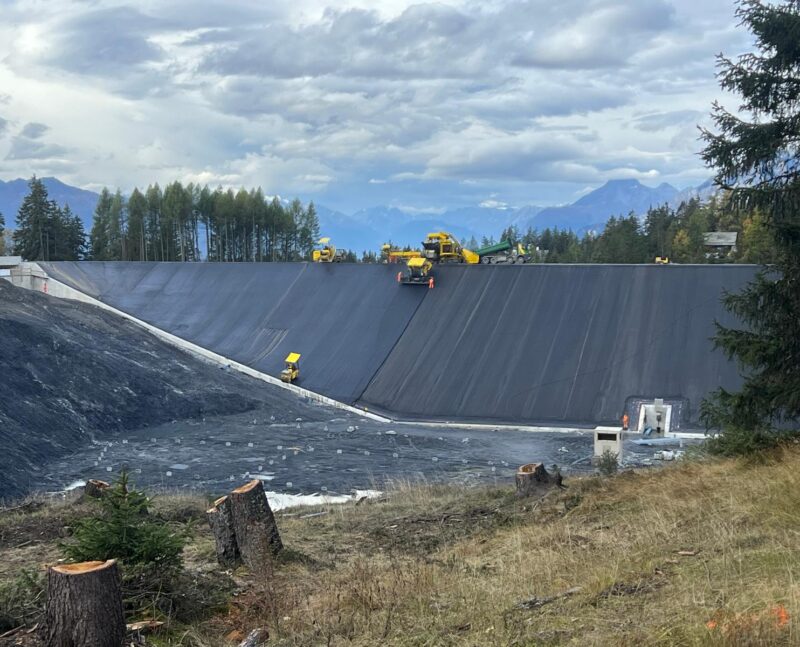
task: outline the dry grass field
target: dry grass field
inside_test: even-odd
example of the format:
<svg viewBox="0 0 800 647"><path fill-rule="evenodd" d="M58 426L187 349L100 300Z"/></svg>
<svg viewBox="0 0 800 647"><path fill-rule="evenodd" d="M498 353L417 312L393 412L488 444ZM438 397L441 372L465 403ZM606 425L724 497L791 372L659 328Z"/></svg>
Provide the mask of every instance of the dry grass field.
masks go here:
<svg viewBox="0 0 800 647"><path fill-rule="evenodd" d="M148 637L148 645L235 645L254 627L268 627L271 645L725 645L800 645L800 450L786 449L757 464L734 460L689 461L659 470L568 480L568 489L553 491L540 500L514 498L513 486L467 489L420 484L400 484L382 499L352 504L282 511L276 515L287 550L266 573L224 572L214 562L213 544L203 518L206 500L168 493L155 498L153 514L189 534L183 579L168 604L150 601L133 611L131 619L156 616L167 622L162 632ZM12 632L0 644L35 644L35 632L12 631L17 625L34 626L44 595L37 587L37 572L62 556L58 546L72 519L93 511L86 503L50 502L0 514L0 627ZM33 583L19 581L24 571Z"/></svg>

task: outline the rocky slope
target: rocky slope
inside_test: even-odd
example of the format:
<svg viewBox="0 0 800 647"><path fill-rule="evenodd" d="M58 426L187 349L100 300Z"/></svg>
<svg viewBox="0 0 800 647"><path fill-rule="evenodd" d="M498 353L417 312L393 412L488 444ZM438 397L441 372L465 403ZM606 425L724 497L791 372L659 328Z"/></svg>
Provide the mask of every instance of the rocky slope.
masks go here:
<svg viewBox="0 0 800 647"><path fill-rule="evenodd" d="M311 409L291 396L243 376L231 374L169 346L137 326L115 315L82 303L58 299L19 289L0 279L0 491L0 499L14 496L36 486L38 468L45 462L112 433L176 420L243 412L258 407L274 408L277 419L297 415L297 407ZM286 406L287 399L293 400L292 406Z"/></svg>

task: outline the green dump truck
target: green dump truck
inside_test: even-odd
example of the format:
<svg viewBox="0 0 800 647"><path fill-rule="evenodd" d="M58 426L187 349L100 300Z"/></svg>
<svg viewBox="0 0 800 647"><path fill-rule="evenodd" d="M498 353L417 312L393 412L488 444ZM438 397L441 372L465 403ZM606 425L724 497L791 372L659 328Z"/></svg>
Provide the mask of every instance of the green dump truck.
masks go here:
<svg viewBox="0 0 800 647"><path fill-rule="evenodd" d="M486 264L523 264L532 260L520 243L514 245L508 240L503 240L496 244L484 247L475 251L480 258L480 262Z"/></svg>

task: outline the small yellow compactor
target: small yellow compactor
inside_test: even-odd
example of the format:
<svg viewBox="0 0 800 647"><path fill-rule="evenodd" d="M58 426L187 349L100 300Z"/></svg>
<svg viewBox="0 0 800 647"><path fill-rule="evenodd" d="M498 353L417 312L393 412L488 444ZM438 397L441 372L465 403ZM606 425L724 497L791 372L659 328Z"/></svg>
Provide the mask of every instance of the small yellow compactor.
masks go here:
<svg viewBox="0 0 800 647"><path fill-rule="evenodd" d="M285 360L286 366L281 373L280 376L281 381L288 383L294 383L299 377L299 361L302 356L298 353L290 353Z"/></svg>

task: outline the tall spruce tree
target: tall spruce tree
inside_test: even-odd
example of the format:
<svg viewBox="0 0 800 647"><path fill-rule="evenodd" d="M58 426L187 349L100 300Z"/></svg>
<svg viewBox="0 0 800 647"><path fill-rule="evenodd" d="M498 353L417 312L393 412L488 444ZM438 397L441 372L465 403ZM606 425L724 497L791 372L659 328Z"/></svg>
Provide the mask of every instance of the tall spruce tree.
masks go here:
<svg viewBox="0 0 800 647"><path fill-rule="evenodd" d="M107 188L103 188L97 202L93 217L93 223L90 235L90 252L92 260L109 260L109 224L112 200L112 196Z"/></svg>
<svg viewBox="0 0 800 647"><path fill-rule="evenodd" d="M108 260L127 260L126 255L125 237L126 225L126 206L124 198L120 190L118 189L112 198L108 214L108 226L107 233L108 237L107 248Z"/></svg>
<svg viewBox="0 0 800 647"><path fill-rule="evenodd" d="M789 0L778 4L747 0L738 4L737 15L755 38L756 51L733 59L719 57L721 88L738 94L742 103L734 114L715 102L712 112L717 132L703 130L705 161L717 170L716 184L729 192L732 207L758 213L775 246L775 264L765 268L739 293L725 295L724 304L744 325L740 328L717 327L715 344L744 368L745 382L737 393L721 389L703 403L703 416L708 426L724 430L722 438L738 439L738 444L727 444L729 450L747 450L768 443L774 438L773 429L794 425L800 417L800 218L800 0Z"/></svg>
<svg viewBox="0 0 800 647"><path fill-rule="evenodd" d="M54 220L54 203L48 200L48 196L46 188L41 180L34 175L29 182L29 193L24 199L17 216L17 228L13 234L14 248L14 253L29 261L44 260L49 260L49 246Z"/></svg>
<svg viewBox="0 0 800 647"><path fill-rule="evenodd" d="M0 214L0 255L5 254L5 220L1 211Z"/></svg>
<svg viewBox="0 0 800 647"><path fill-rule="evenodd" d="M85 254L86 236L82 221L78 215L73 213L68 204L65 204L64 209L59 211L59 227L61 234L59 246L58 260L82 260Z"/></svg>
<svg viewBox="0 0 800 647"><path fill-rule="evenodd" d="M126 247L129 260L133 260L142 261L146 260L146 235L147 201L144 195L140 192L138 188L135 188L128 201L128 216L127 239Z"/></svg>

